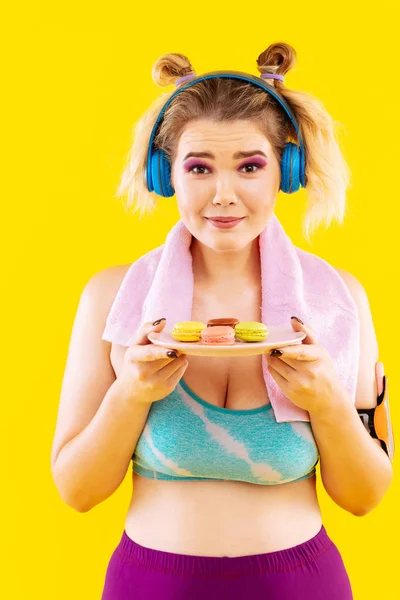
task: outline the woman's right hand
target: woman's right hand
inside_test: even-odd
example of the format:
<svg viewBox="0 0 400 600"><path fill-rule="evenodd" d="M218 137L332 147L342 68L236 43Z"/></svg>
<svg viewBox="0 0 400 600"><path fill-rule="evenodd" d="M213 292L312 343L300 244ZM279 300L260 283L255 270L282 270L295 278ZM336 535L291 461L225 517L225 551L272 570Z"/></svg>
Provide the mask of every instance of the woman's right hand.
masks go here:
<svg viewBox="0 0 400 600"><path fill-rule="evenodd" d="M162 318L155 326L152 322L145 323L141 326L131 344L125 352L122 369L118 378L125 389L129 389L129 395L136 401L147 404L160 400L172 392L183 375L188 365L187 355L175 350L158 346L149 341L147 335L152 332L160 332L165 326L166 320Z"/></svg>

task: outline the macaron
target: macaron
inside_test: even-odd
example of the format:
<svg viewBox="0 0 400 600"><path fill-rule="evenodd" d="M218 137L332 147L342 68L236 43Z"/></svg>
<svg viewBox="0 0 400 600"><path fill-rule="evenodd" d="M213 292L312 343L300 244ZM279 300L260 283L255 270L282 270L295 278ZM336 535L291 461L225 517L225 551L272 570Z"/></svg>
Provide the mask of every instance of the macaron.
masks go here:
<svg viewBox="0 0 400 600"><path fill-rule="evenodd" d="M200 341L201 337L201 331L206 328L206 324L202 322L192 321L186 322L180 322L176 323L173 329L171 334L174 339L178 341L186 342L193 341Z"/></svg>
<svg viewBox="0 0 400 600"><path fill-rule="evenodd" d="M235 327L235 325L239 323L239 320L235 318L218 318L216 319L212 319L208 320L207 325L207 327L222 326L229 326L233 328Z"/></svg>
<svg viewBox="0 0 400 600"><path fill-rule="evenodd" d="M241 322L236 325L234 329L235 335L238 339L248 342L259 342L265 340L269 332L266 325L260 322L251 321L247 322Z"/></svg>
<svg viewBox="0 0 400 600"><path fill-rule="evenodd" d="M204 344L217 345L231 345L235 344L235 336L234 329L229 326L212 326L204 329L201 333L201 339Z"/></svg>

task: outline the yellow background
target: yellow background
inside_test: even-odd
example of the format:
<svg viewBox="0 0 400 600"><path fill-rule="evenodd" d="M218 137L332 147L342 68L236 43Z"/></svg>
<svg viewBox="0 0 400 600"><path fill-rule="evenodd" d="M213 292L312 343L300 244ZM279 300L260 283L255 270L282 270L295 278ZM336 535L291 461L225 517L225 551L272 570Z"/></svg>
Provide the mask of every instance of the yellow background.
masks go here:
<svg viewBox="0 0 400 600"><path fill-rule="evenodd" d="M161 243L178 217L174 199L160 199L159 212L141 221L127 214L114 195L130 145L133 124L154 98L170 88L158 88L151 80L151 68L158 57L167 52L186 53L198 73L219 69L237 69L257 74L256 58L270 43L283 40L293 45L298 53L297 67L286 76L286 86L305 90L320 98L334 119L344 125L340 141L352 171L352 187L348 193L348 213L344 226L319 231L311 246L301 237L301 219L306 192L279 196L277 214L295 244L356 275L368 293L380 348L380 356L390 380L391 409L395 435L399 425L397 260L399 208L398 185L398 98L394 92L399 60L397 20L390 2L380 2L369 15L364 4L339 1L328 7L316 2L253 3L179 2L146 3L113 1L107 5L73 0L66 2L21 2L3 14L2 34L3 90L2 232L2 346L1 439L5 468L2 478L2 598L99 600L109 559L120 538L130 495L130 473L114 495L88 513L81 515L62 503L50 474L50 453L71 329L82 288L93 274L111 265L128 263ZM318 490L326 529L339 548L347 568L356 600L380 599L391 600L398 596L398 482L396 478L378 509L359 519L336 506L318 482Z"/></svg>

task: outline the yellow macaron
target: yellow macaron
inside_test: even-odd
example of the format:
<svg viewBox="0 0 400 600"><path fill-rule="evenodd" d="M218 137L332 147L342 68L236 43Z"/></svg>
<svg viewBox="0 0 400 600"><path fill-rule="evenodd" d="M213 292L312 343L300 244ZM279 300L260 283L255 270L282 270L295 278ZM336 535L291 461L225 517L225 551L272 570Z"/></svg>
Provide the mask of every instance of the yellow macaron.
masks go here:
<svg viewBox="0 0 400 600"><path fill-rule="evenodd" d="M190 321L186 322L180 322L176 323L172 331L172 336L175 340L184 342L195 341L200 341L201 337L201 331L208 326L204 323L195 321Z"/></svg>

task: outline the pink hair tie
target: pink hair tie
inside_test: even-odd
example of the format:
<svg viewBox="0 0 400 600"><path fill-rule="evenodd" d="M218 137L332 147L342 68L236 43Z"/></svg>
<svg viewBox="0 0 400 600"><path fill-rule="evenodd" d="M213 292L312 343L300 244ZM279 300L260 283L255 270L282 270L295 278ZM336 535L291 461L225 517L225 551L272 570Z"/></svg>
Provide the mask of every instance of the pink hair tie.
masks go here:
<svg viewBox="0 0 400 600"><path fill-rule="evenodd" d="M182 77L176 80L175 85L176 86L185 81L194 77L196 77L198 76L194 73Z"/></svg>
<svg viewBox="0 0 400 600"><path fill-rule="evenodd" d="M278 80L284 81L284 77L281 75L277 74L273 74L265 73L266 74L261 74L261 78L270 79L280 79Z"/></svg>

